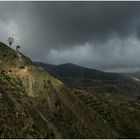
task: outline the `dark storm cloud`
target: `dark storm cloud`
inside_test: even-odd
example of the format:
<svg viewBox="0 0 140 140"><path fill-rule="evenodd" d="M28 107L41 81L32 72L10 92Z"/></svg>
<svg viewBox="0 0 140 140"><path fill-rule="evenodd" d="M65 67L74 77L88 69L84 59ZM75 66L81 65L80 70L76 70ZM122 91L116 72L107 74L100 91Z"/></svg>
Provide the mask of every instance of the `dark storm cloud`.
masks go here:
<svg viewBox="0 0 140 140"><path fill-rule="evenodd" d="M112 33L117 33L120 37L125 37L132 32L135 25L133 25L134 19L135 21L139 14L140 3L138 2L46 2L42 3L38 2L34 2L32 8L30 15L34 18L34 22L39 22L38 26L42 25L42 29L36 27L35 31L41 32L40 33L45 36L48 35L45 40L51 45L57 46L62 45L72 45L84 43L88 41L106 39L106 37Z"/></svg>
<svg viewBox="0 0 140 140"><path fill-rule="evenodd" d="M2 41L6 41L6 40L11 33L16 39L16 43L23 45L22 49L25 54L29 56L34 60L40 60L45 62L60 63L70 62L94 68L103 69L101 70L123 69L127 68L128 69L134 68L136 69L140 67L139 56L140 50L139 46L140 28L140 2L114 2L94 1L86 2L81 2L0 2L0 37Z"/></svg>

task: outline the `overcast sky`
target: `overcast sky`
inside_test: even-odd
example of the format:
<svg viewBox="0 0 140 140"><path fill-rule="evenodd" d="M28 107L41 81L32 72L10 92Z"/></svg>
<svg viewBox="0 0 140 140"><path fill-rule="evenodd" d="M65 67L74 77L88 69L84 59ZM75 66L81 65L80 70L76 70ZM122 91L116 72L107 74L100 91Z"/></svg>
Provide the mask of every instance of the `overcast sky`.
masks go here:
<svg viewBox="0 0 140 140"><path fill-rule="evenodd" d="M4 2L0 1L0 41L7 43L7 37L12 36L16 39L13 45L13 49L18 44L22 46L22 52L33 60L36 61L41 61L47 63L59 64L64 63L73 63L84 66L97 69L108 71L135 71L140 70L140 2L112 2L91 1L87 2L21 2Z"/></svg>

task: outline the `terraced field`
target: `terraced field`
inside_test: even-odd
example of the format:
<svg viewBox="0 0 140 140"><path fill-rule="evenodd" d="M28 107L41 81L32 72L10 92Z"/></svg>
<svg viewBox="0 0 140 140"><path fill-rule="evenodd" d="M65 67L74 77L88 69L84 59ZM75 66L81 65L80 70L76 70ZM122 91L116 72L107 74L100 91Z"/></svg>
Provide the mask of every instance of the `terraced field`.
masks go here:
<svg viewBox="0 0 140 140"><path fill-rule="evenodd" d="M76 90L74 90L73 94L79 98L80 100L81 101L87 106L100 117L104 120L105 123L107 118L107 117L109 114L110 106L108 104L101 101L95 96L90 93L81 91L79 90L74 91Z"/></svg>

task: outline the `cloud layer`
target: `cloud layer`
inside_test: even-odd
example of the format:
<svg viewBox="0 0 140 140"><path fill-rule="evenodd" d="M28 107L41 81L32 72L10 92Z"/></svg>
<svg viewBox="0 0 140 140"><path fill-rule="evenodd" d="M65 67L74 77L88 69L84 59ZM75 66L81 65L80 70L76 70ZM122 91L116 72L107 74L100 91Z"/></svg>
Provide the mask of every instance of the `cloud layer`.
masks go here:
<svg viewBox="0 0 140 140"><path fill-rule="evenodd" d="M89 2L0 2L0 37L1 41L6 42L7 38L12 35L16 39L15 44L21 44L23 53L30 57L36 61L40 61L58 64L71 62L80 65L107 71L128 71L139 70L140 66L140 40L139 42L140 34L140 2L109 2L93 1Z"/></svg>

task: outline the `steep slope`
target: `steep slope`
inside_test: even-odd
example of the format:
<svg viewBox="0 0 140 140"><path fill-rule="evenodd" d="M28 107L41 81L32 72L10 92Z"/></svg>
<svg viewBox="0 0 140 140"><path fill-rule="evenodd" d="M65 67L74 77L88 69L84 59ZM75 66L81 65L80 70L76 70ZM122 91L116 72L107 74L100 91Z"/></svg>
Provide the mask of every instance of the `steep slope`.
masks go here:
<svg viewBox="0 0 140 140"><path fill-rule="evenodd" d="M52 76L45 70L43 68L34 66L31 60L23 55L22 56L22 62L20 62L16 52L4 44L0 42L0 113L0 138L107 138L120 137L117 133L107 125L104 123L103 119L98 117L95 112L93 112L89 109L77 98L73 94L63 83ZM21 68L20 65L26 66Z"/></svg>

